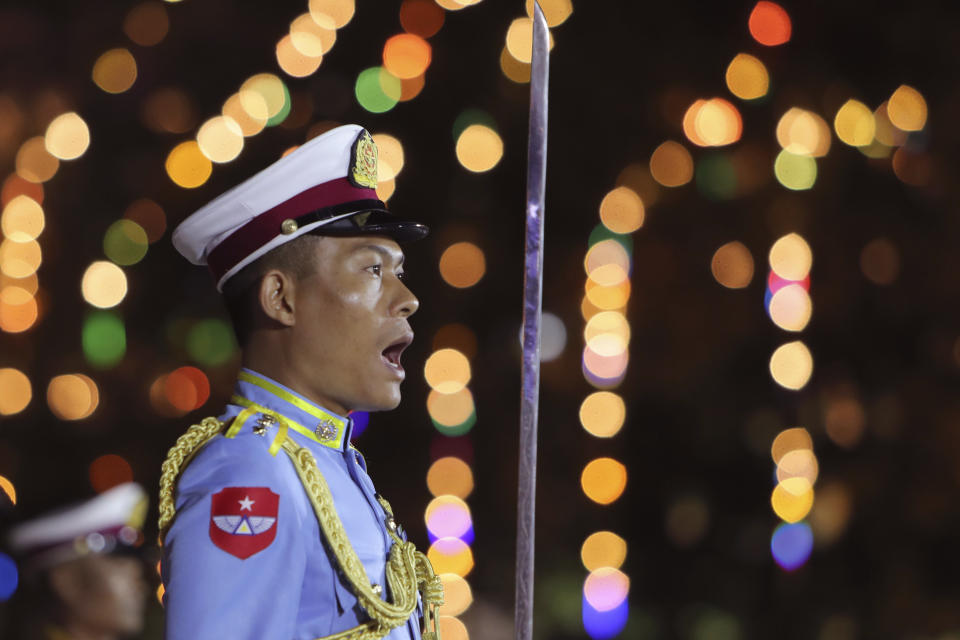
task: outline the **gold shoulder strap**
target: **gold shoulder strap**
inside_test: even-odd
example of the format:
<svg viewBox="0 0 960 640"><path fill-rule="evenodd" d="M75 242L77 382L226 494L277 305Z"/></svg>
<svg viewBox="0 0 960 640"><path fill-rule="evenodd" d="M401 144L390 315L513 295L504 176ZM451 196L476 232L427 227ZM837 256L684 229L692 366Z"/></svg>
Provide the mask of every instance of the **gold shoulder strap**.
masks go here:
<svg viewBox="0 0 960 640"><path fill-rule="evenodd" d="M174 493L176 483L181 471L204 445L223 430L225 423L213 417L204 418L199 424L194 424L180 437L169 451L161 469L159 504L159 539L161 546L166 532L176 515Z"/></svg>

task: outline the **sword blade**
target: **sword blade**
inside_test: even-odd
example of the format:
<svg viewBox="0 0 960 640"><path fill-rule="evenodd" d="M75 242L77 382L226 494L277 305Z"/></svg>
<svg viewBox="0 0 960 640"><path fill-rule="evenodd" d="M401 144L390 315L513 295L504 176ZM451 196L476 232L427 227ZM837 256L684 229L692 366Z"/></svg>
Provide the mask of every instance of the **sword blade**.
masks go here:
<svg viewBox="0 0 960 640"><path fill-rule="evenodd" d="M522 350L522 376L518 482L517 556L515 622L515 636L517 640L531 640L533 624L535 504L536 482L537 434L540 364L540 340L545 182L546 174L548 83L549 60L548 55L549 36L546 21L539 4L535 0L533 20L533 45L531 71L528 149Z"/></svg>

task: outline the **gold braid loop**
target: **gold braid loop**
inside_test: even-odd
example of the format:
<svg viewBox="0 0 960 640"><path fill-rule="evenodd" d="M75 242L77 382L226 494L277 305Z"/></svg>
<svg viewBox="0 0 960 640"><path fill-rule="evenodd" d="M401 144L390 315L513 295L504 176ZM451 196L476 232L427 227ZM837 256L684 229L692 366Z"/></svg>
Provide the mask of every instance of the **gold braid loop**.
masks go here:
<svg viewBox="0 0 960 640"><path fill-rule="evenodd" d="M214 417L204 418L199 424L194 424L180 437L169 451L166 459L162 465L161 470L159 505L159 541L162 546L164 535L171 524L176 514L174 495L175 486L181 470L196 454L200 448L221 432L225 424Z"/></svg>

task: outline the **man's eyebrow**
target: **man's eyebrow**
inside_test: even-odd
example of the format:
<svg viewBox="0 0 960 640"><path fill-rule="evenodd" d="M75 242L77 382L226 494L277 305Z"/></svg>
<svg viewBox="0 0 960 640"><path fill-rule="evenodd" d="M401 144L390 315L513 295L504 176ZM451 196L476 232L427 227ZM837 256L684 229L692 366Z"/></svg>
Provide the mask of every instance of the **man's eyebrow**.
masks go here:
<svg viewBox="0 0 960 640"><path fill-rule="evenodd" d="M358 246L354 251L371 250L379 254L387 261L394 261L397 266L402 266L406 257L402 251L395 252L390 250L383 246L374 244Z"/></svg>

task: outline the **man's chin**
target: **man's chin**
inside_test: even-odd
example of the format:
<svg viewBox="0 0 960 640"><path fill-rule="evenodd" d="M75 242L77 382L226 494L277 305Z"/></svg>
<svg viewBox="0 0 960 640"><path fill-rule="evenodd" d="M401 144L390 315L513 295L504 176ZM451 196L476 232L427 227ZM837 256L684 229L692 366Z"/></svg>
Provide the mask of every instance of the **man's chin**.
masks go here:
<svg viewBox="0 0 960 640"><path fill-rule="evenodd" d="M396 393L389 393L373 397L365 398L356 402L352 410L357 411L375 412L395 410L400 404L401 398L398 388Z"/></svg>

